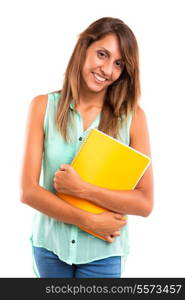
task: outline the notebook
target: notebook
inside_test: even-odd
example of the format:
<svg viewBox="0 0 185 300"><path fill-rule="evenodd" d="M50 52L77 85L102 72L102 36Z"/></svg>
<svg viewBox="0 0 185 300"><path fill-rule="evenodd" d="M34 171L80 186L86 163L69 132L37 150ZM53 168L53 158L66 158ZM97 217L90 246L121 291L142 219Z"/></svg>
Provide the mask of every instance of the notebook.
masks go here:
<svg viewBox="0 0 185 300"><path fill-rule="evenodd" d="M148 156L119 141L97 129L92 128L81 145L72 162L71 163L72 166L84 181L100 187L115 190L133 190L148 167L151 160ZM107 209L96 205L87 200L64 194L58 193L57 191L56 195L65 201L74 206L89 212L97 214L107 211ZM101 239L106 240L103 236L81 227L79 228Z"/></svg>

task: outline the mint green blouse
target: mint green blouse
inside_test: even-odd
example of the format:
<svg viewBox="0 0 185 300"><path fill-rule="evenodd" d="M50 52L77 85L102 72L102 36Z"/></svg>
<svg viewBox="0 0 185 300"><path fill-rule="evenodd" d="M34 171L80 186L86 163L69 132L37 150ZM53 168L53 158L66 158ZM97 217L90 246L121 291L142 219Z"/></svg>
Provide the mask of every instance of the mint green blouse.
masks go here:
<svg viewBox="0 0 185 300"><path fill-rule="evenodd" d="M95 260L106 258L112 256L121 256L121 272L122 272L125 259L129 252L128 233L128 224L121 229L121 235L115 238L113 242L109 243L83 231L73 224L66 224L48 216L36 210L33 219L32 233L30 238L32 246L43 247L55 253L60 259L68 264L83 264L91 262ZM83 121L80 114L76 109L74 111L73 100L70 105L70 117L71 124L69 129L71 133L71 141L66 143L61 135L57 130L55 124L55 119L58 103L60 99L60 93L52 93L48 95L48 99L44 121L44 128L45 136L40 185L52 193L56 193L53 186L53 180L54 174L61 164L70 164L87 134L91 128L98 128L100 117L100 113L91 124L89 128L83 131ZM120 131L118 140L119 140L127 145L130 143L130 134L129 134L132 115L132 111L127 122ZM33 268L37 277L39 277L35 262L33 257Z"/></svg>

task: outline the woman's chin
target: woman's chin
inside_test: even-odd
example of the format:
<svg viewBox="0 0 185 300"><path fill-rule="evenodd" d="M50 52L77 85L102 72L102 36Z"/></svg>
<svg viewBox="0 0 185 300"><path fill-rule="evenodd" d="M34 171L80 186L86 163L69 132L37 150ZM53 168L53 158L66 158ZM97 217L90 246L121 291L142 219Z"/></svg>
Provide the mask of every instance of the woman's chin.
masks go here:
<svg viewBox="0 0 185 300"><path fill-rule="evenodd" d="M94 85L89 85L91 84L87 85L88 90L91 92L97 93L95 92L101 92L105 90L107 88L104 86L99 86L92 84Z"/></svg>

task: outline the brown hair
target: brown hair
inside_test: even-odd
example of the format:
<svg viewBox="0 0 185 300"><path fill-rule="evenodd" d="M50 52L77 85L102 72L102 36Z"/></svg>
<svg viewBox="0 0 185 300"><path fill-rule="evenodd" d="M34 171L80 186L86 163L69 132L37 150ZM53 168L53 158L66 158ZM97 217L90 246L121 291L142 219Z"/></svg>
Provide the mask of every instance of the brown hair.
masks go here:
<svg viewBox="0 0 185 300"><path fill-rule="evenodd" d="M109 34L115 34L118 38L120 45L121 52L124 63L124 68L119 78L108 87L105 96L104 103L102 108L100 121L98 129L115 138L116 138L119 132L119 128L126 122L131 111L135 114L140 95L139 61L139 52L136 38L130 28L120 19L108 17L104 17L94 22L84 31L80 34L76 45L69 61L65 74L62 90L58 91L61 95L59 102L56 118L56 124L59 131L67 142L69 137L67 127L69 119L69 106L72 99L74 100L75 107L79 100L81 76L81 71L85 60L87 48L94 42L104 37ZM117 121L121 119L121 123Z"/></svg>

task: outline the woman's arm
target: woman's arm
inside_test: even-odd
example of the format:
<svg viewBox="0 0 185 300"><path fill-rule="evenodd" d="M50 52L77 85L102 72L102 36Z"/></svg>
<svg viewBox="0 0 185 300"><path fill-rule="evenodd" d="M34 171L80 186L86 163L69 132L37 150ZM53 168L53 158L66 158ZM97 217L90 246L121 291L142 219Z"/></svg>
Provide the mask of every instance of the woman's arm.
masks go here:
<svg viewBox="0 0 185 300"><path fill-rule="evenodd" d="M150 165L142 177L134 190L110 190L105 188L101 188L94 185L88 183L84 183L81 193L80 197L89 200L94 203L98 205L102 206L110 210L123 214L130 214L135 215L148 216L152 209L153 205L153 184L152 165ZM147 122L145 114L142 108L138 107L136 115L132 121L130 133L131 141L130 146L143 153L151 157L150 144L149 139L149 135L147 126Z"/></svg>
<svg viewBox="0 0 185 300"><path fill-rule="evenodd" d="M63 201L60 201L59 198L47 190L39 186L39 181L41 169L44 137L43 125L48 96L46 95L41 95L34 98L31 102L29 109L26 133L25 147L22 170L20 183L21 187L21 201L27 204L49 216L61 221L72 224L78 225L82 225L82 221L85 226L88 219L86 214L80 210L78 211Z"/></svg>
<svg viewBox="0 0 185 300"><path fill-rule="evenodd" d="M57 191L66 194L70 194L90 201L109 210L122 214L131 214L135 215L148 216L152 209L153 205L153 181L152 168L151 163L144 175L142 177L137 185L134 190L112 190L104 188L99 187L86 182L82 180L75 170L69 165L64 165L55 173L54 180L54 186ZM149 135L147 127L147 123L144 111L139 107L138 107L136 115L133 118L131 127L130 131L131 141L130 146L143 153L149 156L151 156L150 150Z"/></svg>
<svg viewBox="0 0 185 300"><path fill-rule="evenodd" d="M113 239L109 237L109 233L115 236L119 235L118 231L125 223L120 215L116 214L103 214L95 216L92 214L72 206L58 197L54 194L40 186L39 182L42 163L42 158L44 139L44 134L43 125L48 96L46 95L42 95L34 98L31 103L29 109L26 133L25 148L22 169L20 181L21 199L22 202L59 221L84 227L106 236L108 241L112 243Z"/></svg>

